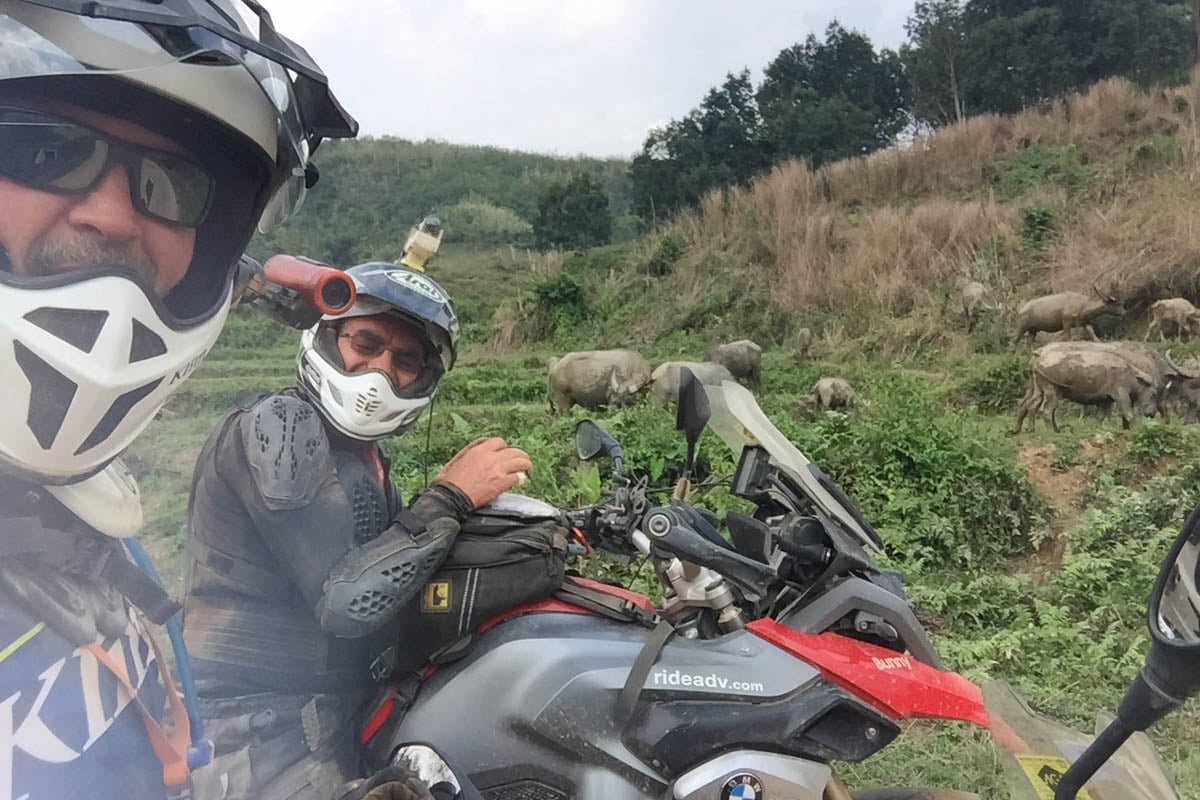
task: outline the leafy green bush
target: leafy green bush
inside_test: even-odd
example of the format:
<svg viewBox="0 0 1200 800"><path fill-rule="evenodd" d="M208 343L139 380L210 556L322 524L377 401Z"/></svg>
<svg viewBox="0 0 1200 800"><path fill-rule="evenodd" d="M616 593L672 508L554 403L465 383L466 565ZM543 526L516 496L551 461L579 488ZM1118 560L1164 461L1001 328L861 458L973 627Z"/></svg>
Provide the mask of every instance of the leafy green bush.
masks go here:
<svg viewBox="0 0 1200 800"><path fill-rule="evenodd" d="M1180 455L1183 451L1180 443L1178 430L1170 427L1158 419L1147 419L1134 430L1129 445L1128 454L1142 463L1152 463L1168 455Z"/></svg>
<svg viewBox="0 0 1200 800"><path fill-rule="evenodd" d="M670 274L675 264L683 253L683 242L676 234L668 233L661 238L653 255L647 264L647 271L651 276L660 277Z"/></svg>
<svg viewBox="0 0 1200 800"><path fill-rule="evenodd" d="M887 398L863 416L825 415L814 426L789 430L797 444L836 479L882 532L897 563L910 572L976 567L1028 550L1031 532L1044 507L1025 476L1004 454L996 432L979 428L964 412L939 410L934 392L920 376L893 372L864 378L866 396Z"/></svg>
<svg viewBox="0 0 1200 800"><path fill-rule="evenodd" d="M996 163L993 181L997 194L1003 199L1014 199L1029 190L1045 186L1057 186L1067 191L1069 195L1077 194L1090 184L1094 176L1094 170L1085 163L1084 155L1075 144L1053 145L1034 144L1005 156Z"/></svg>
<svg viewBox="0 0 1200 800"><path fill-rule="evenodd" d="M539 311L555 325L577 322L587 316L587 300L583 287L578 280L565 271L556 276L545 280L534 286L534 293Z"/></svg>
<svg viewBox="0 0 1200 800"><path fill-rule="evenodd" d="M439 207L436 212L446 226L446 241L451 242L470 242L478 244L504 244L511 243L521 246L532 245L532 225L512 209L497 205L482 196L471 194L452 205Z"/></svg>
<svg viewBox="0 0 1200 800"><path fill-rule="evenodd" d="M1043 249L1056 238L1060 225L1058 213L1055 209L1042 205L1033 205L1021 209L1022 221L1020 236L1024 249L1031 251L1037 251Z"/></svg>
<svg viewBox="0 0 1200 800"><path fill-rule="evenodd" d="M979 410L991 413L1006 413L1012 411L1023 396L1026 389L1028 356L1015 354L998 359L993 359L982 373L971 376L958 386L954 392L955 396L969 403L973 403Z"/></svg>

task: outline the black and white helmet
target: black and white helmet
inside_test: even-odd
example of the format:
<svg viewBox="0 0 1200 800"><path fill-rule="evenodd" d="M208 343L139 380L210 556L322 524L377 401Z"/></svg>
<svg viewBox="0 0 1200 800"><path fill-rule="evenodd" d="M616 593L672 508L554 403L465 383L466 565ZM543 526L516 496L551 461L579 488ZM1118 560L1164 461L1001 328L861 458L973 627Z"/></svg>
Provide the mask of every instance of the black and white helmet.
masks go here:
<svg viewBox="0 0 1200 800"><path fill-rule="evenodd" d="M306 391L324 417L340 432L357 440L372 441L405 432L431 402L442 375L454 366L460 327L446 291L420 271L390 263L374 262L352 267L345 272L356 280L357 302L342 315L329 316L302 334L298 365L300 386ZM400 390L382 370L347 372L337 346L338 327L345 318L389 314L408 324L424 341L430 356L425 369L413 383Z"/></svg>
<svg viewBox="0 0 1200 800"><path fill-rule="evenodd" d="M93 265L40 278L16 274L8 253L0 246L0 381L7 395L0 421L0 470L49 485L76 482L102 469L132 441L213 346L229 309L237 261L256 228L280 223L296 211L315 175L308 158L322 138L354 136L358 126L330 93L325 76L304 50L278 34L257 2L234 0L115 0L99 4L82 0L0 0L0 107L12 115L28 112L35 123L40 100L82 108L131 122L177 143L190 153L210 178L207 198L170 196L169 203L192 202L195 242L187 273L163 298L127 265ZM146 197L157 191L156 200L173 187L167 179L146 185Z"/></svg>

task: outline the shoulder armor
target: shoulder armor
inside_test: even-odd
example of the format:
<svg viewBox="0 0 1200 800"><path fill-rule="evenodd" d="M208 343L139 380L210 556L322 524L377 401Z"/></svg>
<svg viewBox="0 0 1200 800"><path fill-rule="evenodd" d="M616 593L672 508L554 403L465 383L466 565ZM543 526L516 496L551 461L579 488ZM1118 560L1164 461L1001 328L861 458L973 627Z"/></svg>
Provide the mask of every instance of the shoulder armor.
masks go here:
<svg viewBox="0 0 1200 800"><path fill-rule="evenodd" d="M301 508L312 500L322 480L332 469L329 441L319 414L310 403L297 397L277 394L265 398L251 409L243 425L243 438L247 460L257 487L268 507L273 510Z"/></svg>

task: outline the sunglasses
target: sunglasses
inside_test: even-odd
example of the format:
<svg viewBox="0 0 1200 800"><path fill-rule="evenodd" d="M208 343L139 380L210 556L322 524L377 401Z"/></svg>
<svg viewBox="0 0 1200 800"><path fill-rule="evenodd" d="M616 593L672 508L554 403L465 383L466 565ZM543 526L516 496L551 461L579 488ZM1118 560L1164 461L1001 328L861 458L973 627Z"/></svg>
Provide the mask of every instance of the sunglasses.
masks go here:
<svg viewBox="0 0 1200 800"><path fill-rule="evenodd" d="M374 359L386 351L390 352L393 369L403 373L418 376L427 370L430 364L428 357L424 353L418 354L408 349L388 347L386 341L370 331L361 330L351 334L339 333L338 338L348 340L351 347L356 354L369 359Z"/></svg>
<svg viewBox="0 0 1200 800"><path fill-rule="evenodd" d="M215 191L215 182L211 175L194 162L181 155L130 143L69 120L16 108L0 106L0 176L33 189L63 194L84 194L94 189L114 163L126 166L129 175L131 202L136 210L147 217L187 228L197 228L205 219Z"/></svg>

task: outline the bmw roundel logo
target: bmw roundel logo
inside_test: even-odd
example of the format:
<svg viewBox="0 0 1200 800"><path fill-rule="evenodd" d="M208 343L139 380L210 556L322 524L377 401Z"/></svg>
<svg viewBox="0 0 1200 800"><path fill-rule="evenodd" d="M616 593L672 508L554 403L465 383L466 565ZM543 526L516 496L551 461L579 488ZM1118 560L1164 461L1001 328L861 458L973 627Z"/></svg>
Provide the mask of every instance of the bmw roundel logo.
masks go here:
<svg viewBox="0 0 1200 800"><path fill-rule="evenodd" d="M761 781L752 773L739 773L728 779L722 787L721 800L765 800L766 796Z"/></svg>

